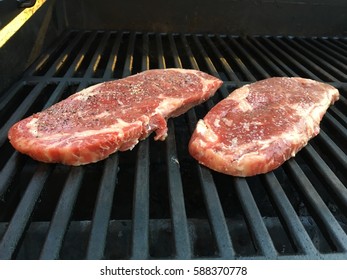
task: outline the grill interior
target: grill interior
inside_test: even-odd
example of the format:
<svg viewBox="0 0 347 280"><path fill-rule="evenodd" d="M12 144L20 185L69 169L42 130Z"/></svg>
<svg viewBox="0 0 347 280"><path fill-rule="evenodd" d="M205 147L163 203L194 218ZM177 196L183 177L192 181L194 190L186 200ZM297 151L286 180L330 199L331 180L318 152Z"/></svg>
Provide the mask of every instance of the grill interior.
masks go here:
<svg viewBox="0 0 347 280"><path fill-rule="evenodd" d="M68 30L23 73L22 77L0 96L0 199L0 259L249 259L347 259L347 253L347 65L347 39L331 37L239 36L209 34L160 33ZM205 103L168 122L169 134L165 142L155 141L151 137L141 142L131 151L117 153L103 161L81 167L39 163L13 150L7 139L7 131L13 123L51 105L75 92L93 84L112 79L118 79L148 69L171 67L199 69L222 79L224 84L214 97ZM245 84L272 76L299 76L329 83L338 88L341 95L339 101L329 109L321 124L321 132L295 157L273 172L248 178L239 178L216 173L198 164L188 153L188 141L198 119L233 90Z"/></svg>

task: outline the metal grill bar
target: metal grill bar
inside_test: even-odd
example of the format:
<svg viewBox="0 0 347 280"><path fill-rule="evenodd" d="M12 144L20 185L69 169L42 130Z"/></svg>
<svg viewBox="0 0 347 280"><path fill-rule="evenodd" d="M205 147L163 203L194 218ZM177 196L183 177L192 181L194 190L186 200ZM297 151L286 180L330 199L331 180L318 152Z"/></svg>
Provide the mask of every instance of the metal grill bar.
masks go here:
<svg viewBox="0 0 347 280"><path fill-rule="evenodd" d="M149 149L149 140L145 140L141 142L138 151L138 157L136 174L134 195L133 218L133 225L132 230L133 234L132 239L132 250L131 255L133 259L147 259L149 255L149 159L148 155Z"/></svg>
<svg viewBox="0 0 347 280"><path fill-rule="evenodd" d="M73 76L82 62L83 59L85 59L86 54L91 45L95 39L97 35L97 32L95 31L87 38L86 42L84 42L82 47L78 54L75 58L72 64L69 68L64 75L64 76L71 77ZM59 69L59 67L57 71L58 73Z"/></svg>
<svg viewBox="0 0 347 280"><path fill-rule="evenodd" d="M269 173L264 175L263 178L265 180L267 189L272 197L279 212L284 221L286 229L290 236L297 252L312 256L318 256L318 252L300 220L277 179L273 173L274 172Z"/></svg>
<svg viewBox="0 0 347 280"><path fill-rule="evenodd" d="M1 127L0 134L0 146L4 144L4 143L7 139L7 135L8 131L13 124L23 118L25 114L33 103L38 97L42 91L44 87L44 84L38 84L23 101L19 107L18 107L14 113L5 124Z"/></svg>
<svg viewBox="0 0 347 280"><path fill-rule="evenodd" d="M284 50L291 54L291 60L295 59L296 61L300 61L301 63L305 62L309 67L317 73L317 72L325 76L323 78L333 81L336 79L319 66L317 65L302 54L289 44L292 41L289 41L289 43L284 43L283 40L279 40L279 38L275 38L276 43ZM322 80L322 78L318 78L315 73L314 77L318 80ZM314 73L310 71L309 72L311 76ZM306 66L306 71L308 71L307 67Z"/></svg>
<svg viewBox="0 0 347 280"><path fill-rule="evenodd" d="M253 238L254 244L259 253L266 256L270 258L276 258L277 253L268 231L265 225L248 185L244 178L235 178L234 181L235 186L239 199L247 220L247 224L250 228L250 232Z"/></svg>
<svg viewBox="0 0 347 280"><path fill-rule="evenodd" d="M247 60L251 63L252 67L247 67L252 69L254 68L264 75L262 78L269 78L270 76L264 69L257 61L257 60L250 56L250 54L246 51L245 50L236 39L230 36L229 35L229 40L231 40L231 41L243 56L247 58ZM254 80L255 78L253 74Z"/></svg>
<svg viewBox="0 0 347 280"><path fill-rule="evenodd" d="M54 59L54 56L55 58L57 52L62 49L65 45L69 44L70 41L72 37L72 32L70 31L66 31L68 32L64 32L56 43L54 47L54 49L49 49L45 51L37 62L30 65L27 69L23 74L23 76L33 75L33 76L37 75L41 75L39 73L45 65L50 65Z"/></svg>
<svg viewBox="0 0 347 280"><path fill-rule="evenodd" d="M347 100L342 96L341 95L339 102L344 105L345 108L340 110L339 110L336 108L331 108L331 113L340 121L336 124L338 125L341 125L346 127L347 125L347 117L344 115L343 115L342 111L346 110L347 106ZM339 129L342 131L343 131L343 129Z"/></svg>
<svg viewBox="0 0 347 280"><path fill-rule="evenodd" d="M225 50L229 56L233 57L232 58L235 62L240 68L247 78L247 80L252 81L256 81L255 77L254 77L246 66L243 62L235 53L229 44L225 41L220 39L220 37L219 36L219 40Z"/></svg>
<svg viewBox="0 0 347 280"><path fill-rule="evenodd" d="M86 256L87 259L100 259L104 258L104 252L106 245L106 241L113 200L117 179L118 166L119 158L117 154L111 156L106 160L101 181L97 199L96 202L91 228ZM110 32L105 32L93 56L84 76L87 77L92 77L94 71L97 67L103 49L110 38L111 34ZM113 47L113 51L111 52L111 56L115 54L115 49L119 49L120 35L118 38L118 43ZM113 71L109 65L109 79ZM114 60L108 59L109 62Z"/></svg>
<svg viewBox="0 0 347 280"><path fill-rule="evenodd" d="M55 62L51 64L51 65L47 71L44 75L43 78L47 78L48 79L54 76L59 69L60 69L63 64L63 63L72 51L77 45L79 43L83 36L83 33L81 32L80 31L68 45L64 51L61 54L55 61Z"/></svg>
<svg viewBox="0 0 347 280"><path fill-rule="evenodd" d="M227 61L223 56L219 50L212 41L210 37L206 35L205 38L216 56L219 60L224 70L227 74L229 79L232 81L236 81L236 84L240 85L240 82L237 76L230 65ZM220 36L216 36L220 43L222 39L221 40Z"/></svg>
<svg viewBox="0 0 347 280"><path fill-rule="evenodd" d="M166 64L163 52L163 48L161 36L158 34L155 35L157 51L158 64L158 68L162 69L166 68Z"/></svg>
<svg viewBox="0 0 347 280"><path fill-rule="evenodd" d="M316 169L317 169L319 176L323 177L325 182L327 182L327 184L328 188L332 190L337 196L337 198L341 203L341 205L345 205L346 208L347 206L347 189L329 167L323 160L318 153L314 150L310 144L308 144L303 151L303 154L307 156L309 159L309 161L313 163L312 167ZM346 157L344 157L344 161L346 162Z"/></svg>
<svg viewBox="0 0 347 280"><path fill-rule="evenodd" d="M24 161L24 160L23 156L16 151L12 155L3 168L0 173L0 197L2 197L6 191L15 174L16 171L19 170L22 165Z"/></svg>
<svg viewBox="0 0 347 280"><path fill-rule="evenodd" d="M318 38L318 41L322 43L324 42L324 44L328 46L332 49L334 49L340 53L342 53L347 54L346 49L346 45L338 39L334 39L326 38L328 39Z"/></svg>
<svg viewBox="0 0 347 280"><path fill-rule="evenodd" d="M220 257L225 258L230 258L234 255L234 251L231 242L230 237L224 216L223 211L220 204L217 191L214 184L211 174L208 170L198 165L198 173L199 175L207 211L209 217L209 221L211 225L211 229L214 235ZM195 35L194 39L197 44L202 55L207 58L205 61L210 70L214 72L214 74L218 75L213 65L209 60L206 53L199 42ZM188 112L188 117L190 121L190 130L193 131L197 122L196 116L193 110ZM191 57L192 52L185 37L182 37L186 53ZM191 60L191 63L194 68L198 70L198 66L195 60Z"/></svg>
<svg viewBox="0 0 347 280"><path fill-rule="evenodd" d="M253 38L249 38L247 41L245 38L241 38L242 45L249 47L252 51L256 53L256 56L259 60L261 57L262 61L266 61L267 64L271 66L271 67L277 75L286 76L286 74L275 64L266 56L272 56L272 54L270 53L261 45L258 46L256 43L251 44L251 39ZM257 68L262 72L264 72L264 76L267 77L267 78L271 76L263 67L262 68L258 62L257 64ZM261 48L262 50L261 52L257 47ZM257 60L253 59L252 60L256 62L256 61Z"/></svg>
<svg viewBox="0 0 347 280"><path fill-rule="evenodd" d="M23 156L16 151L15 151L7 162L3 169L1 170L0 175L0 196L5 192L11 180L15 174L16 170L20 170L19 169L23 162ZM43 109L47 108L53 104L58 101L62 94L65 84L61 82L52 94L49 99L44 106ZM16 111L14 115L18 114L22 117L27 111L31 104L27 104L24 108L20 109L20 108ZM37 86L42 92L43 86ZM26 99L30 100L31 93ZM34 97L40 94L35 92ZM8 123L10 123L15 120L11 119ZM26 102L24 100L22 104ZM1 131L7 131L6 129ZM30 101L33 102L33 100Z"/></svg>
<svg viewBox="0 0 347 280"><path fill-rule="evenodd" d="M124 33L120 32L117 35L117 37L113 45L108 62L105 68L105 71L103 77L104 80L108 80L112 77L117 60L117 54L119 50L120 45L123 34Z"/></svg>
<svg viewBox="0 0 347 280"><path fill-rule="evenodd" d="M63 242L63 239L68 227L73 210L74 205L80 188L84 170L82 167L73 167L71 170L62 193L60 197L46 237L46 239L42 248L40 256L40 259L58 259L61 246Z"/></svg>
<svg viewBox="0 0 347 280"><path fill-rule="evenodd" d="M327 151L333 155L334 159L336 159L340 165L340 168L345 169L343 170L347 171L347 157L344 153L332 140L322 129L317 137L317 140L322 139L322 144L327 147Z"/></svg>
<svg viewBox="0 0 347 280"><path fill-rule="evenodd" d="M327 232L329 241L331 241L337 248L337 249L345 252L347 248L347 238L346 234L333 216L328 208L311 183L304 173L295 160L290 160L284 165L288 170L295 180L308 201L310 205L314 210L314 212L321 223L322 228Z"/></svg>
<svg viewBox="0 0 347 280"><path fill-rule="evenodd" d="M316 80L320 80L321 79L312 72L305 67L303 66L301 62L295 59L284 50L283 49L283 48L276 45L272 40L275 40L272 38L268 38L267 40L266 38L266 43L269 45L279 53L282 58L284 58L292 63L295 67L299 69L303 72L308 74L311 78ZM299 76L298 74L295 76Z"/></svg>
<svg viewBox="0 0 347 280"><path fill-rule="evenodd" d="M267 55L274 63L271 65L274 69L277 74L277 75L282 76L290 75L291 76L299 76L293 70L293 69L288 66L283 60L279 58L275 55L273 53L266 45L261 43L259 40L261 38L252 38L252 37L248 39L254 45L262 51L258 53L263 53ZM268 39L264 39L264 40L269 41ZM281 70L284 69L284 71Z"/></svg>
<svg viewBox="0 0 347 280"><path fill-rule="evenodd" d="M341 62L347 62L347 61L346 57L347 53L344 49L341 48L336 50L336 46L327 40L324 41L324 43L319 40L315 40L311 39L308 40L301 40L301 42L305 42L308 41L311 45L315 44L315 48L320 54L325 55L330 54L330 56L336 58L335 60L334 58L334 63L338 63L336 64L339 65L344 68L347 66ZM342 51L342 54L344 51L345 55L341 54ZM327 46L330 45L330 47Z"/></svg>
<svg viewBox="0 0 347 280"><path fill-rule="evenodd" d="M169 186L172 220L174 234L176 259L187 259L192 257L192 253L189 235L187 218L185 208L183 189L180 173L177 153L175 144L176 142L173 121L169 120L168 126L169 134L167 140L167 154L168 170ZM178 53L174 38L171 33L169 36L169 41L175 67L182 68L182 64L180 59Z"/></svg>
<svg viewBox="0 0 347 280"><path fill-rule="evenodd" d="M329 124L330 125L344 138L342 139L347 139L347 132L344 126L339 122L328 112L327 112L324 117L324 121L325 119Z"/></svg>
<svg viewBox="0 0 347 280"><path fill-rule="evenodd" d="M101 55L102 51L105 47L107 43L110 39L110 32L104 32L100 41L98 44L98 47L97 47L86 71L84 75L85 78L92 77L98 65Z"/></svg>
<svg viewBox="0 0 347 280"><path fill-rule="evenodd" d="M83 176L83 169L79 168L72 168L70 175L60 199L56 210L40 256L41 259L48 259L57 258L63 241L64 236L66 233L70 217L72 213L74 204L77 197ZM73 76L81 63L83 58L85 57L92 43L96 38L98 32L93 32L84 45L65 74L65 76L69 77ZM85 78L91 77L93 67L95 66L98 56L96 51L86 71ZM47 107L56 102L58 96L61 91L56 91L56 94L52 94L51 98L47 103L45 107ZM106 33L102 39L97 50L99 50L103 48L110 33ZM80 88L87 86L86 81L80 84ZM95 230L93 230L91 239L95 237ZM106 238L107 227L103 234ZM99 254L101 250L92 253ZM103 240L99 240L101 245ZM103 235L100 233L99 237Z"/></svg>
<svg viewBox="0 0 347 280"><path fill-rule="evenodd" d="M115 155L110 156L106 161L98 195L96 202L89 239L86 257L88 259L102 259L104 256L104 249L105 251L107 233L110 217L112 207L113 197L116 185L117 180L118 164L118 154L113 154Z"/></svg>
<svg viewBox="0 0 347 280"><path fill-rule="evenodd" d="M292 43L293 47L290 47L293 51L295 46L295 55L299 55L300 59L306 58L305 59L305 61L307 61L309 65L319 70L320 73L324 73L325 74L327 79L328 79L335 82L336 78L326 71L325 70L325 69L330 70L334 72L339 76L343 76L343 74L335 67L330 64L325 60L323 60L319 57L315 55L310 51L306 50L303 46L303 45L298 43L293 40L290 40L290 43ZM317 64L317 61L319 61L319 64ZM307 58L310 57L310 59Z"/></svg>
<svg viewBox="0 0 347 280"><path fill-rule="evenodd" d="M346 57L341 56L335 53L331 54L331 50L323 46L320 48L316 47L312 42L303 40L302 38L297 39L299 40L300 44L297 42L295 42L297 47L301 48L301 46L305 46L308 48L313 49L317 54L318 52L319 56L315 55L311 55L318 61L320 61L324 64L324 68L328 67L337 73L342 79L346 80L347 76L346 74L342 72L336 67L334 66L336 65L340 67L345 70L347 69L345 64L343 62L347 63ZM340 59L335 58L334 55L335 55ZM307 52L311 53L310 50L305 52L307 53ZM325 62L329 60L329 64ZM324 60L321 59L324 58Z"/></svg>
<svg viewBox="0 0 347 280"><path fill-rule="evenodd" d="M222 208L219 199L215 184L211 175L210 171L203 167L199 167L198 169L201 182L202 182L202 189L204 193L204 197L209 218L212 228L213 233L218 247L219 256L224 259L235 258L235 253L231 241L228 229Z"/></svg>
<svg viewBox="0 0 347 280"><path fill-rule="evenodd" d="M183 197L184 197L182 184L179 167L179 163L176 149L175 144L175 132L173 122L171 119L168 123L169 134L167 138L167 156L169 196L170 198L170 205L172 220L172 225L174 236L175 254L177 259L189 259L192 257L191 246L189 236L188 225Z"/></svg>
<svg viewBox="0 0 347 280"><path fill-rule="evenodd" d="M150 163L149 154L149 140L147 139L139 143L137 160L134 196L132 238L131 258L136 259L147 259L149 256L149 189L149 161ZM134 49L135 37L135 33L132 33L130 37L126 63L124 69L124 74L130 74L132 60L131 59ZM142 67L147 67L148 51L148 37L144 42L143 48L145 51L142 58Z"/></svg>
<svg viewBox="0 0 347 280"><path fill-rule="evenodd" d="M36 171L33 175L32 179L29 184L8 226L6 231L3 236L0 243L0 259L11 259L15 251L19 249L19 243L25 233L27 227L34 208L46 181L48 177L52 170L52 166L44 164L40 164Z"/></svg>

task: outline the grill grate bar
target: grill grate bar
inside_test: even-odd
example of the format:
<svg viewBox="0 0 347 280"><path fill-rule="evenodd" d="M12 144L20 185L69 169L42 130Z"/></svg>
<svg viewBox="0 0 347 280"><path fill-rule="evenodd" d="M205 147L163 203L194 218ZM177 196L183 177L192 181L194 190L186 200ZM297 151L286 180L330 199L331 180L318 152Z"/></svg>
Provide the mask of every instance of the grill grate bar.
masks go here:
<svg viewBox="0 0 347 280"><path fill-rule="evenodd" d="M74 75L78 69L86 55L94 40L96 39L97 33L98 32L94 31L88 36L87 41L83 43L83 45L78 54L75 58L73 62L70 66L69 68L64 75L64 77L68 77L69 78L73 76L75 76ZM59 70L58 68L57 73Z"/></svg>
<svg viewBox="0 0 347 280"><path fill-rule="evenodd" d="M28 224L36 203L38 199L46 181L52 170L52 166L45 164L40 164L38 167L31 180L8 226L6 231L3 236L0 243L0 259L11 259L16 250L19 249L18 244L22 238Z"/></svg>
<svg viewBox="0 0 347 280"><path fill-rule="evenodd" d="M103 76L103 80L109 80L111 79L115 69L115 67L117 60L118 57L117 56L120 46L123 34L122 32L118 32L117 35L116 39L112 47L109 59L108 60Z"/></svg>
<svg viewBox="0 0 347 280"><path fill-rule="evenodd" d="M132 226L132 238L131 259L147 259L149 255L149 159L148 155L149 151L149 143L148 138L137 145L139 145L137 157L138 157L136 169L134 195Z"/></svg>
<svg viewBox="0 0 347 280"><path fill-rule="evenodd" d="M267 55L273 62L272 66L279 75L284 76L288 76L286 75L293 76L297 76L299 75L282 60L284 59L280 59L266 46L267 45L260 42L260 39L262 39L269 44L269 40L270 39L261 37L262 38L253 38L248 38L248 40L254 44L257 48L261 49L261 52L259 51L260 54L263 53Z"/></svg>
<svg viewBox="0 0 347 280"><path fill-rule="evenodd" d="M138 145L137 162L135 176L135 183L133 199L133 211L132 226L131 259L148 259L150 253L149 252L149 193L150 189L149 180L150 175L149 170L150 159L149 158L149 139L141 141ZM125 64L124 71L125 74L130 74L131 64L130 58L134 50L135 37L135 33L131 33L128 48L127 59ZM142 57L142 69L145 70L147 66L148 56L148 37L143 42L143 49L145 50Z"/></svg>
<svg viewBox="0 0 347 280"><path fill-rule="evenodd" d="M279 40L279 38L275 38L275 41L285 50L289 53L294 54L290 57L292 57L292 59L296 59L293 57L297 57L299 61L304 62L308 65L313 69L324 76L324 79L327 79L331 81L336 81L336 78L331 75L327 72L321 67L309 59L295 48L291 46L289 42L292 42L292 40L288 39L288 43L286 43L282 40ZM323 80L315 75L313 77L319 80ZM312 73L311 70L310 73Z"/></svg>
<svg viewBox="0 0 347 280"><path fill-rule="evenodd" d="M166 145L168 173L169 192L172 221L172 226L174 235L176 259L190 259L192 255L191 247L188 228L188 223L185 208L183 189L178 158L176 148L175 129L173 121L169 119L168 124L168 130L169 132L166 141ZM183 68L178 54L177 48L172 35L169 37L170 49L174 59L175 68Z"/></svg>
<svg viewBox="0 0 347 280"><path fill-rule="evenodd" d="M312 40L305 40L302 38L297 39L299 40L300 44L304 45L311 48L315 50L315 52L319 54L318 60L321 57L323 57L331 62L331 66L337 65L338 66L345 70L346 70L346 66L347 60L345 56L341 55L332 49L323 44L316 40L310 39ZM338 72L343 75L344 78L346 78L346 74L345 74L340 71Z"/></svg>
<svg viewBox="0 0 347 280"><path fill-rule="evenodd" d="M81 183L83 176L84 171L83 167L71 167L70 173L60 197L55 211L43 246L40 255L40 259L58 259L60 250L63 242L63 239L68 228L69 223L77 196L80 189Z"/></svg>
<svg viewBox="0 0 347 280"><path fill-rule="evenodd" d="M217 244L219 256L225 258L233 258L234 252L230 237L229 232L224 215L222 207L221 208L219 197L210 171L203 167L199 165L197 166L201 185L204 196L205 203L211 228ZM217 71L208 57L204 49L200 43L197 37L194 37L195 42L198 46L199 50L206 59L205 62L210 71L218 77ZM190 124L190 128L191 132L194 130L197 119L194 110L190 110L188 113L188 116ZM185 49L188 55L192 54L191 50L185 39L184 41ZM195 59L190 61L194 69L198 70L199 68L197 64Z"/></svg>
<svg viewBox="0 0 347 280"><path fill-rule="evenodd" d="M265 182L265 186L273 199L278 210L285 224L285 227L290 236L295 248L297 249L299 254L301 253L304 254L317 257L318 256L318 252L300 220L280 184L280 183L272 171L271 173L264 174L262 178Z"/></svg>
<svg viewBox="0 0 347 280"><path fill-rule="evenodd" d="M277 258L277 252L272 241L268 231L265 225L256 203L253 197L246 179L237 177L235 177L234 180L235 188L241 205L246 218L247 224L250 230L251 235L255 244L254 244L259 253L269 258Z"/></svg>
<svg viewBox="0 0 347 280"><path fill-rule="evenodd" d="M194 69L198 70L199 68L199 67L194 55L193 54L189 44L187 40L187 35L181 34L181 40L183 44L184 49L188 57L190 65L191 65L192 69Z"/></svg>
<svg viewBox="0 0 347 280"><path fill-rule="evenodd" d="M201 185L204 196L204 199L211 227L215 240L217 244L219 256L223 258L233 258L234 252L229 233L228 229L217 191L211 174L209 170L199 165L197 165ZM188 117L190 126L191 133L195 128L195 124L197 123L197 119L194 110L190 110L188 113ZM184 36L184 48L189 57L191 57L192 52ZM216 70L208 58L205 61L210 71L216 74ZM203 56L207 57L205 52L198 40L195 36L195 41L200 48L199 49ZM191 61L193 68L197 70L199 69L198 65L195 59Z"/></svg>
<svg viewBox="0 0 347 280"><path fill-rule="evenodd" d="M97 48L96 49L87 69L84 75L84 79L89 78L91 78L95 72L96 69L98 65L99 61L101 57L102 51L105 47L107 43L110 39L111 34L109 33L111 32L104 32L100 41Z"/></svg>
<svg viewBox="0 0 347 280"><path fill-rule="evenodd" d="M286 48L282 46L281 47L277 45L273 40L277 39L272 37L271 38L267 38L266 37L265 42L279 53L281 57L285 58L288 61L294 64L299 70L308 75L313 79L319 80L321 79L312 72L305 67L303 66L302 62L299 61L295 59L286 51L285 50ZM279 40L275 41L276 42L281 41L277 38Z"/></svg>
<svg viewBox="0 0 347 280"><path fill-rule="evenodd" d="M275 71L276 75L285 76L286 76L286 73L279 67L274 63L272 61L269 57L275 58L274 57L263 45L258 44L258 42L254 40L253 42L251 38L241 38L242 45L246 45L247 46L255 53L256 57L256 58L260 58ZM264 77L269 77L271 76L267 71L264 75ZM258 68L265 72L265 68L264 70L258 63L259 67ZM258 50L261 49L262 51Z"/></svg>
<svg viewBox="0 0 347 280"><path fill-rule="evenodd" d="M162 69L166 68L166 64L164 56L162 40L161 35L157 33L155 36L156 45L157 49L158 67L158 68Z"/></svg>
<svg viewBox="0 0 347 280"><path fill-rule="evenodd" d="M347 236L339 224L313 186L295 160L289 160L284 164L284 168L288 170L291 175L297 183L301 191L304 195L320 222L321 226L320 228L325 230L329 241L333 243L340 251L346 252L347 248Z"/></svg>
<svg viewBox="0 0 347 280"><path fill-rule="evenodd" d="M177 68L183 68L182 62L178 53L177 46L174 37L172 33L171 33L169 34L168 34L170 49L170 50L172 54L174 66Z"/></svg>
<svg viewBox="0 0 347 280"><path fill-rule="evenodd" d="M343 169L347 172L347 157L346 155L333 141L323 130L320 130L320 132L317 136L316 140L326 147L327 147L327 151L333 155L335 161L336 160L339 164L340 165L339 167Z"/></svg>
<svg viewBox="0 0 347 280"><path fill-rule="evenodd" d="M19 91L23 86L23 84L22 83L18 83L16 84L8 90L7 94L3 96L1 96L0 108L0 112L1 112L10 106L11 105L9 105L12 100L13 99L14 99Z"/></svg>
<svg viewBox="0 0 347 280"><path fill-rule="evenodd" d="M218 193L211 174L209 170L201 166L198 166L198 170L207 211L212 229L218 248L218 252L220 257L226 259L235 258L235 253L232 244L228 228L223 211L219 198Z"/></svg>
<svg viewBox="0 0 347 280"><path fill-rule="evenodd" d="M11 181L15 175L16 171L18 171L22 165L24 161L24 158L19 152L15 151L10 158L6 163L6 164L3 168L0 173L0 198L4 195Z"/></svg>
<svg viewBox="0 0 347 280"><path fill-rule="evenodd" d="M39 76L40 74L40 70L46 66L44 65L51 65L55 59L56 55L57 55L58 51L63 49L65 45L70 44L70 41L72 37L73 37L72 32L68 31L69 32L64 32L52 49L49 49L39 57L38 61L29 66L27 70L24 72L24 76L35 76L35 75Z"/></svg>
<svg viewBox="0 0 347 280"><path fill-rule="evenodd" d="M328 112L326 112L325 116L324 114L324 118L341 136L345 139L347 139L347 131L343 125L339 122Z"/></svg>
<svg viewBox="0 0 347 280"><path fill-rule="evenodd" d="M205 50L202 44L196 35L194 35L194 40L200 52L203 57L206 64L210 73L214 76L220 79L222 79L221 78L217 70L209 56ZM224 86L219 89L224 97L228 96L230 94ZM206 35L205 34L205 39L206 41L211 43L211 42L210 38ZM208 100L207 102L208 106L212 107L212 101Z"/></svg>
<svg viewBox="0 0 347 280"><path fill-rule="evenodd" d="M166 149L166 153L168 172L169 199L171 215L171 224L174 236L175 257L181 259L189 259L192 255L188 229L188 224L183 197L183 190L179 168L176 148L175 144L176 142L173 121L169 119L168 124L169 133L166 142L167 144ZM162 37L158 34L156 34L155 38L157 49L158 68L166 68L166 63L163 48ZM171 36L170 47L174 57L174 62L176 67L181 67L180 60L179 60L176 47Z"/></svg>
<svg viewBox="0 0 347 280"><path fill-rule="evenodd" d="M343 126L347 127L347 117L341 113L347 109L347 99L340 95L339 104L340 106L341 104L341 110L336 108L337 107L332 107L331 109L331 113L336 117ZM342 108L342 106L343 104L345 108Z"/></svg>
<svg viewBox="0 0 347 280"><path fill-rule="evenodd" d="M131 75L131 72L133 60L133 55L132 55L134 51L136 35L135 33L130 33L129 43L128 46L125 63L124 65L123 72L122 76L123 78L128 76Z"/></svg>
<svg viewBox="0 0 347 280"><path fill-rule="evenodd" d="M327 61L331 60L326 56L324 52L320 53L320 56L315 55L313 52L304 47L306 45L303 41L299 43L294 40L290 40L298 51L299 50L301 54L307 56L305 57L310 57L309 62L310 60L310 63L318 66L321 67L325 67L320 69L328 69L333 72L342 79L346 79L347 76L334 66L330 63ZM331 78L334 82L336 78L324 70L330 79ZM321 56L324 55L322 56L327 58L323 60ZM321 65L317 64L318 61ZM314 61L315 63L311 62Z"/></svg>
<svg viewBox="0 0 347 280"><path fill-rule="evenodd" d="M7 139L7 135L8 131L13 124L23 118L33 103L34 100L36 100L42 91L45 85L41 83L36 85L32 91L27 95L20 105L15 111L13 114L8 120L1 128L0 133L0 146L4 144L4 143Z"/></svg>
<svg viewBox="0 0 347 280"><path fill-rule="evenodd" d="M244 63L227 43L226 44L225 38L221 39L220 37L219 43L220 42L227 53L239 67L249 81L256 81L255 77L253 75L249 70L248 68Z"/></svg>
<svg viewBox="0 0 347 280"><path fill-rule="evenodd" d="M0 196L5 192L11 180L15 174L19 169L23 162L23 156L19 153L16 150L12 155L10 159L6 163L0 173ZM59 100L65 87L65 83L60 83L54 91L47 102L44 105L43 109L47 108ZM19 110L20 118L21 118L26 110L22 109L21 110L19 106L18 112ZM35 95L39 95L39 91L43 89L43 86L39 86ZM30 107L29 101L31 95L27 95L29 96L23 101L24 103L27 98L29 103L24 107ZM33 102L33 100L30 101ZM5 131L7 130L2 130Z"/></svg>
<svg viewBox="0 0 347 280"><path fill-rule="evenodd" d="M220 63L227 74L230 80L235 81L236 81L237 84L240 84L240 82L237 76L229 64L223 56L219 50L208 35L204 35L206 36L204 37L207 42L209 46L212 50L220 62ZM217 37L219 41L223 40L218 35Z"/></svg>
<svg viewBox="0 0 347 280"><path fill-rule="evenodd" d="M47 71L43 76L44 78L48 78L48 79L54 76L59 70L66 60L69 55L72 51L72 50L76 48L76 47L83 37L84 33L80 31L68 45L60 55L56 58L55 62L53 62Z"/></svg>
<svg viewBox="0 0 347 280"><path fill-rule="evenodd" d="M166 140L167 146L166 152L167 152L168 181L169 189L170 205L172 220L172 225L174 237L176 259L190 259L192 255L188 229L188 225L184 201L183 196L184 198L182 183L180 174L178 157L177 157L175 133L173 122L171 119L168 123L168 128L169 132Z"/></svg>
<svg viewBox="0 0 347 280"><path fill-rule="evenodd" d="M247 59L251 64L252 66L247 68L253 69L253 68L257 70L258 72L263 74L263 77L261 78L269 78L270 76L260 64L245 50L243 46L241 46L239 42L234 38L231 36L229 36L229 39L242 54L243 56L247 58Z"/></svg>
<svg viewBox="0 0 347 280"><path fill-rule="evenodd" d="M338 117L340 123L347 127L347 117L343 115L341 111L335 107L333 107L332 106L331 111L334 115ZM345 100L344 100L343 96L341 96L341 104L343 101L347 101Z"/></svg>
<svg viewBox="0 0 347 280"><path fill-rule="evenodd" d="M149 65L149 52L148 54L149 48L149 38L148 33L145 33L143 36L143 44L142 48L143 52L142 57L141 69L144 70L146 70L150 68Z"/></svg>
<svg viewBox="0 0 347 280"><path fill-rule="evenodd" d="M104 250L106 245L106 241L107 233L112 207L114 193L117 182L117 177L119 158L118 154L113 154L106 160L101 181L100 187L96 201L89 239L86 257L88 259L102 259L104 256Z"/></svg>
<svg viewBox="0 0 347 280"><path fill-rule="evenodd" d="M211 75L216 76L214 77L220 78L219 74L215 67L210 58L207 54L205 50L198 37L199 36L193 35L193 39L197 47L199 52L203 58L203 62L204 61L207 68ZM206 105L210 110L213 106L214 105L212 100L211 99L206 101ZM225 88L226 87L221 87L221 89L219 90L223 91L224 95L226 95L228 94Z"/></svg>
<svg viewBox="0 0 347 280"><path fill-rule="evenodd" d="M218 78L220 78L220 76L218 72L212 62L210 56L209 57L205 50L197 35L192 35L195 43L197 46L199 51L202 56L205 63L209 70L210 74Z"/></svg>
<svg viewBox="0 0 347 280"><path fill-rule="evenodd" d="M327 184L328 188L330 189L336 194L337 200L341 202L341 205L345 205L346 208L347 206L347 189L335 174L323 160L318 153L314 150L310 144L306 144L308 145L303 150L303 155L306 155L313 164L314 165L310 165L314 168L317 169L319 176L321 176ZM346 161L346 157L344 157L345 163Z"/></svg>
<svg viewBox="0 0 347 280"><path fill-rule="evenodd" d="M346 45L341 42L337 39L328 39L318 38L317 41L322 44L328 46L332 49L334 49L334 50L342 55L347 55L346 46Z"/></svg>

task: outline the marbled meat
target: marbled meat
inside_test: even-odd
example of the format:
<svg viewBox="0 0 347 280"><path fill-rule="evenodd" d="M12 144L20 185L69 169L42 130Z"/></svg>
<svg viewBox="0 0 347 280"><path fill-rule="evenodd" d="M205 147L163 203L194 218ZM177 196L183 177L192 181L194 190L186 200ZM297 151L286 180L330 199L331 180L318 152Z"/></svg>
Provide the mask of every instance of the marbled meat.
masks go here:
<svg viewBox="0 0 347 280"><path fill-rule="evenodd" d="M167 119L182 114L194 106L205 101L212 96L221 85L222 81L210 75L196 70L174 69L168 69L162 70L157 69L146 71L123 79L101 83L87 88L70 96L62 101L13 125L8 132L8 138L15 149L37 160L50 163L61 163L69 165L81 165L99 161L107 157L118 150L123 151L131 149L141 140L145 138L155 131L155 140L164 140L167 135Z"/></svg>
<svg viewBox="0 0 347 280"><path fill-rule="evenodd" d="M320 129L320 122L329 106L339 99L339 93L337 89L330 85L308 79L298 78L274 77L246 85L236 90L210 110L203 120L199 120L189 143L189 153L202 164L216 171L231 175L244 177L268 172L278 167L304 147L310 139L318 134Z"/></svg>

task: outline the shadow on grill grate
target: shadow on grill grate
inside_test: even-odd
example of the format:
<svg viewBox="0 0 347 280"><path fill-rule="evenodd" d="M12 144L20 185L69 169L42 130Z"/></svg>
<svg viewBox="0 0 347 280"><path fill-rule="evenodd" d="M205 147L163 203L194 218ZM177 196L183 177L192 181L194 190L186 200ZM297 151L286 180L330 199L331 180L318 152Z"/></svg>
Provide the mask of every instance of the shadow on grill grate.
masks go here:
<svg viewBox="0 0 347 280"><path fill-rule="evenodd" d="M0 165L0 259L7 259L102 259L192 258L231 259L286 259L347 258L347 115L347 58L347 40L340 38L252 37L241 37L221 35L137 33L129 32L69 31L46 53L25 72L22 78L1 96ZM7 131L14 122L43 109L87 86L107 80L121 78L147 69L179 67L200 69L224 80L224 85L212 99L169 122L169 136L165 142L157 142L151 137L137 145L132 151L117 153L102 162L82 167L72 167L38 163L14 151L7 140ZM187 148L190 136L198 119L203 117L209 109L238 86L272 76L300 76L328 82L340 89L341 98L328 112L322 122L322 132L295 157L273 172L245 179L228 176L211 171L197 164L189 155Z"/></svg>

